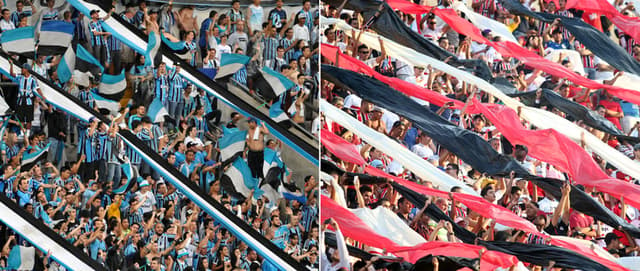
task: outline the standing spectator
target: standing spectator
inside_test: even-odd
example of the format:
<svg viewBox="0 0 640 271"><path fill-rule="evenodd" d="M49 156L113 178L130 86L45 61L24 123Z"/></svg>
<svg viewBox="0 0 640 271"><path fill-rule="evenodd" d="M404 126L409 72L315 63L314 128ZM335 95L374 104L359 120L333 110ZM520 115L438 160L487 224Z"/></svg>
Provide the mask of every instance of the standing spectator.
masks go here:
<svg viewBox="0 0 640 271"><path fill-rule="evenodd" d="M89 24L89 28L91 32L91 44L92 54L103 64L107 62L109 52L108 51L106 45L106 38L112 34L104 31L102 27L102 22L110 17L110 13L108 13L104 19L100 19L98 10L94 10L90 12L91 17L91 21Z"/></svg>
<svg viewBox="0 0 640 271"><path fill-rule="evenodd" d="M227 41L230 47L236 49L240 49L244 52L246 52L249 40L247 33L244 32L244 23L245 22L241 21L236 24L236 31L233 32L229 37Z"/></svg>
<svg viewBox="0 0 640 271"><path fill-rule="evenodd" d="M16 11L14 11L11 15L11 20L15 26L18 26L20 22L20 18L23 17L28 17L32 16L33 13L37 13L37 10L34 5L32 1L31 4L31 10L24 10L24 2L25 1L19 0L17 1L16 2Z"/></svg>
<svg viewBox="0 0 640 271"><path fill-rule="evenodd" d="M1 10L2 19L0 21L0 28L1 32L3 32L15 29L16 28L14 23L12 22L11 17L11 13L9 9L5 8Z"/></svg>
<svg viewBox="0 0 640 271"><path fill-rule="evenodd" d="M304 13L299 13L297 17L297 24L293 26L293 35L292 39L296 41L303 41L306 45L310 38L310 32L308 27L306 27L307 15L307 14L303 12Z"/></svg>
<svg viewBox="0 0 640 271"><path fill-rule="evenodd" d="M240 9L240 1L238 0L233 0L232 3L232 7L226 14L229 19L230 31L233 32L237 29L236 28L237 23L242 21L245 22L245 18L241 10Z"/></svg>
<svg viewBox="0 0 640 271"><path fill-rule="evenodd" d="M247 17L246 21L248 22L248 32L252 35L257 31L261 30L262 28L262 24L264 16L264 13L263 8L260 4L261 0L253 0L253 3L248 7L247 12Z"/></svg>
<svg viewBox="0 0 640 271"><path fill-rule="evenodd" d="M270 21L272 27L276 28L277 32L279 32L285 27L287 20L287 14L285 10L283 8L283 0L277 0L276 3L276 7L270 11L268 17L268 21Z"/></svg>
<svg viewBox="0 0 640 271"><path fill-rule="evenodd" d="M25 137L29 136L31 127L31 123L33 119L34 107L34 92L37 91L41 97L44 97L41 92L40 88L35 78L30 74L29 70L30 68L28 64L23 65L20 75L16 75L14 71L14 66L12 62L10 62L10 75L14 77L18 85L18 92L16 106L17 104L16 115L18 120L25 124L26 132Z"/></svg>

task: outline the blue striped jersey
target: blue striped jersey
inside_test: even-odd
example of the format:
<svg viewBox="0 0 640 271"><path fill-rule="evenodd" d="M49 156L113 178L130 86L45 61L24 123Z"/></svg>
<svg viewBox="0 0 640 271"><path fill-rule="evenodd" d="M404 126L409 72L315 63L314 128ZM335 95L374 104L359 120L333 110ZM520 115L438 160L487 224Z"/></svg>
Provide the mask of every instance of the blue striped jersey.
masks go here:
<svg viewBox="0 0 640 271"><path fill-rule="evenodd" d="M285 37L280 40L280 44L285 50L290 46L293 44L293 40L290 40ZM284 57L288 64L291 59L294 59L294 50L293 48L288 51L285 52Z"/></svg>
<svg viewBox="0 0 640 271"><path fill-rule="evenodd" d="M142 159L140 155L133 149L127 145L126 148L126 152L127 156L129 159L131 164L134 165L138 165L140 164Z"/></svg>
<svg viewBox="0 0 640 271"><path fill-rule="evenodd" d="M17 105L32 105L33 103L34 93L39 87L37 82L35 78L31 74L28 78L22 75L17 75L15 78L18 84Z"/></svg>
<svg viewBox="0 0 640 271"><path fill-rule="evenodd" d="M204 140L204 134L208 131L208 127L206 121L203 117L204 116L192 116L190 123L194 126L197 131L197 136L202 140Z"/></svg>
<svg viewBox="0 0 640 271"><path fill-rule="evenodd" d="M91 37L91 45L94 46L100 46L105 45L104 37L100 35L96 35L92 32L103 32L103 29L101 24L102 20L97 20L99 21L91 21L89 24L90 33Z"/></svg>
<svg viewBox="0 0 640 271"><path fill-rule="evenodd" d="M168 92L169 88L169 82L167 74L161 75L159 75L156 70L154 73L155 85L155 93L156 97L160 98L161 102L164 104L167 97Z"/></svg>
<svg viewBox="0 0 640 271"><path fill-rule="evenodd" d="M95 101L91 92L87 89L88 90L81 91L79 92L78 97L81 101L91 108L94 108L95 106Z"/></svg>
<svg viewBox="0 0 640 271"><path fill-rule="evenodd" d="M246 86L247 84L247 71L246 66L244 66L234 74L233 77L237 82L241 84Z"/></svg>
<svg viewBox="0 0 640 271"><path fill-rule="evenodd" d="M43 21L54 20L58 20L59 18L59 11L56 9L48 9L48 8L43 11L42 12L42 19Z"/></svg>
<svg viewBox="0 0 640 271"><path fill-rule="evenodd" d="M277 36L275 37L265 37L263 40L263 57L265 61L268 60L272 60L276 58L277 54L277 47L279 46L280 40Z"/></svg>
<svg viewBox="0 0 640 271"><path fill-rule="evenodd" d="M168 101L173 102L179 102L182 97L182 94L186 85L186 80L178 73L177 73L175 69L172 69L169 73L170 88L169 90L168 97Z"/></svg>
<svg viewBox="0 0 640 271"><path fill-rule="evenodd" d="M32 16L32 11L28 10L23 10L22 12L18 12L16 9L11 15L11 22L17 27L19 24L20 17L21 15L28 16L26 17Z"/></svg>
<svg viewBox="0 0 640 271"><path fill-rule="evenodd" d="M99 141L98 154L99 154L97 158L100 160L104 160L106 161L111 158L112 154L112 143L113 145L112 138L105 132L101 132L103 133L98 133L98 143Z"/></svg>
<svg viewBox="0 0 640 271"><path fill-rule="evenodd" d="M81 20L76 19L72 21L75 27L74 34L74 38L76 38L80 41L86 41L87 39L86 34L84 30L85 30L84 22Z"/></svg>

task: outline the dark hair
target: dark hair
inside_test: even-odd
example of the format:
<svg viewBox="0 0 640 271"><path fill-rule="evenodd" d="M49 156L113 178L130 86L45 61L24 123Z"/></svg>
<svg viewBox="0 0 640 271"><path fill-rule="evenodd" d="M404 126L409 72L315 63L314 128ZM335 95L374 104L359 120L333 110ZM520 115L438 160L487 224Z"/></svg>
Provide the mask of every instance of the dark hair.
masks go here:
<svg viewBox="0 0 640 271"><path fill-rule="evenodd" d="M210 10L209 17L210 18L216 17L215 16L217 13L217 11L213 10L211 12Z"/></svg>
<svg viewBox="0 0 640 271"><path fill-rule="evenodd" d="M514 185L511 189L510 193L513 194L517 193L518 192L522 191L523 190L519 187L515 186Z"/></svg>
<svg viewBox="0 0 640 271"><path fill-rule="evenodd" d="M484 187L481 191L481 197L485 197L491 189L492 191L493 189L492 187L487 185L487 186Z"/></svg>

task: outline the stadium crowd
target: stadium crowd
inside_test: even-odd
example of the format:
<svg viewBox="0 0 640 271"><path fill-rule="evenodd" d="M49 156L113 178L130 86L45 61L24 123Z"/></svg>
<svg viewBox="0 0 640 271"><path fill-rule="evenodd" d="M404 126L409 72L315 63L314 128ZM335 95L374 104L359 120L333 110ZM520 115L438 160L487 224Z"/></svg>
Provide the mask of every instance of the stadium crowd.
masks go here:
<svg viewBox="0 0 640 271"><path fill-rule="evenodd" d="M109 270L275 270L274 266L204 211L161 176L118 136L118 130L128 129L189 179L278 247L311 270L318 270L318 208L316 182L313 176L304 177L305 202L281 198L269 202L266 197L235 198L221 188L220 179L226 169L220 167L218 142L228 130L248 129L259 132L259 137L247 137L245 150L259 154L268 147L279 154L282 142L270 138L268 129L236 112L222 116L223 106L215 97L192 84L179 74L182 66L218 70L222 54L243 54L251 57L252 61L233 75L234 83L245 87L249 94L261 94L252 86L252 78L263 67L270 67L297 84L283 111L290 112L290 118L303 125L312 119L299 114L305 98L315 87L317 52L318 15L308 0L296 3L297 7L285 7L282 0L277 0L273 8L263 7L260 0L244 7L236 0L227 8L199 7L140 1L124 1L126 6L114 1L114 8L108 16L119 16L126 22L148 34L152 31L161 31L170 41L183 42L188 50L180 64L171 69L163 62L145 66L145 56L136 52L103 28L98 11L91 11L90 19L64 1L47 0L45 7L36 2L17 0L14 8L2 7L1 32L50 20L62 20L75 25L73 43L86 49L103 65L105 74L118 75L124 68L129 86L118 112L103 112L92 94L99 93L100 77L93 78L88 86L82 86L73 79L63 83L58 79L57 69L62 55L37 55L35 60L12 59L23 68L5 72L15 77L18 91L13 114L2 120L8 124L2 131L0 189L3 194ZM71 113L52 105L42 98L39 84L30 73L37 73L93 109L106 113L111 124L93 118L87 123L75 118ZM3 226L0 241L3 245L0 267L7 267L8 255L14 245L31 246L24 237ZM158 121L148 112L151 102L159 98L171 117ZM43 254L35 269L60 270L66 269ZM49 148L45 158L25 169L24 156ZM262 156L248 159L253 177L262 179ZM302 184L303 180L293 180L288 167L288 175L281 181ZM133 176L123 168L128 163L138 174ZM200 20L196 14L209 14Z"/></svg>
<svg viewBox="0 0 640 271"><path fill-rule="evenodd" d="M566 185L562 186L562 197L556 198L533 185L529 180L519 178L488 176L474 169L419 129L408 119L362 98L348 88L323 77L320 97L380 134L388 137L460 182L451 192L461 192L463 184L473 189L487 201L504 207L529 221L542 233L590 240L616 257L636 256L640 250L636 239L570 207L569 193L573 187ZM550 111L573 122L577 121L541 99L541 88L550 89L566 99L583 105L611 122L626 135L637 137L640 126L638 106L618 98L602 89L588 89L530 67L514 58L500 55L493 47L473 41L463 33L457 33L432 12L417 16L395 9L395 14L411 29L434 44L452 53L459 59L475 59L485 61L495 77L505 77L521 92L540 90L532 106ZM548 24L525 16L512 14L497 1L473 1L469 2L469 8L477 13L506 25L520 45L544 57L562 49L573 50L577 58L570 58L567 53L561 53L557 62L568 68L577 65L584 67L584 76L611 85L623 74L585 48L558 20ZM415 66L387 54L383 40L379 41L380 50L374 50L360 41L362 34L348 33L333 25L322 24L322 43L338 48L340 52L357 59L384 76L394 77L467 104L475 97L485 103L501 103L495 97L429 65ZM427 241L461 242L454 234L451 224L437 221L423 214L425 209L417 208L389 184L361 184L344 175L337 174L322 184L322 193L344 208L387 208ZM510 144L483 114L470 114L463 109L452 109L453 102L440 107L426 101L410 97L448 121L481 136L498 152L512 157L533 175L568 180L567 174L542 161L530 157L526 146ZM484 240L508 241L544 245L548 240L514 229L498 229L493 219L483 217L451 198L430 196L426 205L434 204L457 224ZM367 165L431 188L439 188L432 181L419 178L392 157L395 153L385 153L358 137L356 133L343 127L321 112L322 132L331 132L355 146ZM636 60L640 59L640 44L619 29L604 16L582 16L583 12L575 9L565 10L565 0L553 1L518 1L531 10L596 21L604 32ZM332 245L321 248L322 270L404 270L409 267L394 263L385 263L378 256L366 261L348 254L345 244ZM374 30L375 18L371 17L372 11L350 10L344 8L348 1L333 1L343 5L322 4L322 16L342 20L353 28L384 36ZM586 188L586 192L623 219L636 226L640 224L640 214L637 209L605 193ZM640 146L596 129L589 129L593 134L631 159L640 160ZM339 158L323 146L321 158L333 163L343 171L361 174L365 168ZM614 178L637 184L636 180L620 172L594 153L594 158L603 171ZM636 9L631 2L615 1L614 5L622 14L636 17ZM341 239L343 225L326 220L321 236L332 231ZM413 1L439 8L451 8L456 0ZM347 245L378 253L382 252L344 236ZM500 42L501 36L492 34L492 29L480 29L484 38ZM322 64L337 65L333 58L323 57ZM532 266L530 270L553 270L552 266ZM438 260L433 261L429 268L438 269ZM522 121L528 129L535 129L530 123Z"/></svg>

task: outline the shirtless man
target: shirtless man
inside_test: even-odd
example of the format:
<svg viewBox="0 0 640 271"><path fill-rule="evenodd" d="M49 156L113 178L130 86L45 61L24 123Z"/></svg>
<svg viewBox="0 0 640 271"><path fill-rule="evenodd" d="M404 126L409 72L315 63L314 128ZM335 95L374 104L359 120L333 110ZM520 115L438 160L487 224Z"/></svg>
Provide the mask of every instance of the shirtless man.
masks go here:
<svg viewBox="0 0 640 271"><path fill-rule="evenodd" d="M157 11L153 11L149 12L147 7L145 5L143 12L144 12L145 30L146 34L148 35L152 32L153 32L158 35L159 35L159 26L157 22L157 15L158 15Z"/></svg>
<svg viewBox="0 0 640 271"><path fill-rule="evenodd" d="M197 21L197 16L194 17L194 9L191 7L185 7L180 9L178 18L177 16L178 22L178 27L180 28L181 32L188 32L196 30L198 30Z"/></svg>
<svg viewBox="0 0 640 271"><path fill-rule="evenodd" d="M254 178L264 178L263 174L264 152L264 135L270 133L266 127L263 122L261 127L258 126L256 119L250 117L248 120L249 129L247 134L246 143L249 149L247 156L247 161L250 169Z"/></svg>
<svg viewBox="0 0 640 271"><path fill-rule="evenodd" d="M386 131L386 125L382 119L381 119L383 115L383 111L380 107L374 106L372 111L371 112L371 116L367 121L367 126L379 132L384 134Z"/></svg>

